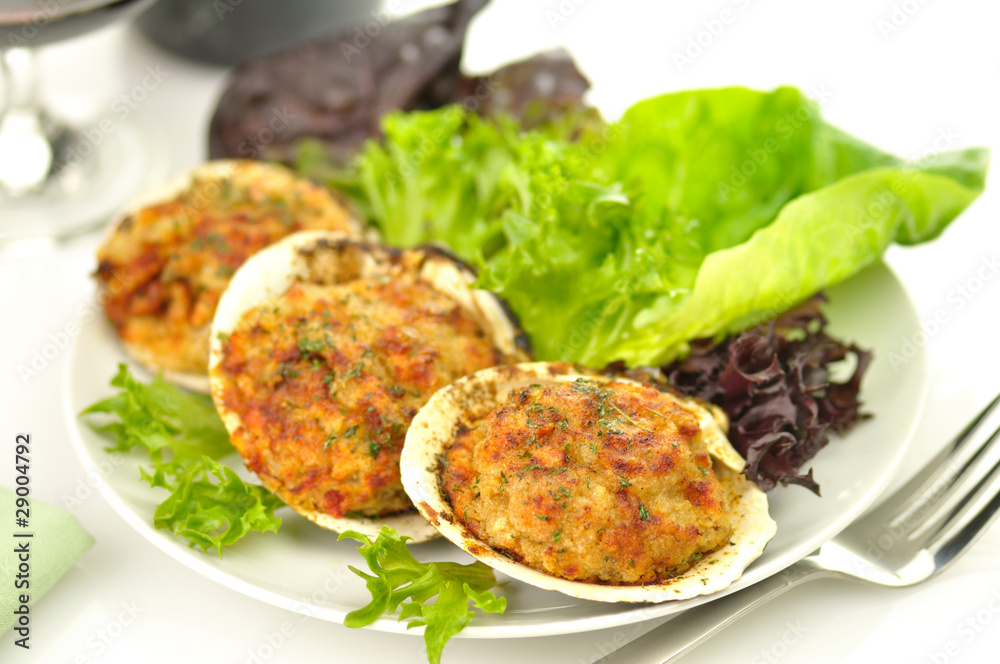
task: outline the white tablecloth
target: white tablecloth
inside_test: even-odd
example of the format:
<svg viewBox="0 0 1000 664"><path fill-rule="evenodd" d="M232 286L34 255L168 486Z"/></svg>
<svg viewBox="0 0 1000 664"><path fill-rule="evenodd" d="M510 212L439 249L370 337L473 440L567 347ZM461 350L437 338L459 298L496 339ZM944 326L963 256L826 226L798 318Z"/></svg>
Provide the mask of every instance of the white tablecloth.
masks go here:
<svg viewBox="0 0 1000 664"><path fill-rule="evenodd" d="M731 84L767 88L788 82L813 92L831 122L900 155L914 157L942 147L999 146L1000 54L996 4L971 0L933 3L915 0L854 0L824 4L776 0L736 0L705 3L556 0L497 1L472 27L466 64L480 70L552 45L568 45L594 82L593 99L612 115L639 98L664 91ZM46 359L37 374L25 377L19 369L73 325L94 288L89 280L97 238L87 237L62 246L25 245L0 253L0 347L4 348L0 385L4 441L25 430L34 434L33 487L36 498L62 505L71 493L82 497L73 511L98 543L32 611L32 650L14 649L12 633L0 636L2 661L131 663L136 662L423 662L419 637L355 630L291 614L212 583L165 555L128 526L95 491L86 491L82 467L71 451L61 411L65 351ZM810 583L770 603L686 656L684 662L992 662L1000 645L1000 526L995 526L959 563L935 580L912 589L890 590L832 581ZM1000 196L989 190L932 245L890 251L886 259L906 285L927 328L930 383L928 407L903 474L911 471L1000 389L1000 280L998 273ZM130 28L116 27L47 49L42 57L47 95L78 117L102 117L154 67L167 74L133 111L131 119L162 140L161 156L173 172L204 159L207 123L224 79L225 70L184 61L156 49ZM444 661L487 664L514 661L590 662L645 626L572 635L487 642L456 639L447 648ZM0 467L0 485L13 486L13 451Z"/></svg>

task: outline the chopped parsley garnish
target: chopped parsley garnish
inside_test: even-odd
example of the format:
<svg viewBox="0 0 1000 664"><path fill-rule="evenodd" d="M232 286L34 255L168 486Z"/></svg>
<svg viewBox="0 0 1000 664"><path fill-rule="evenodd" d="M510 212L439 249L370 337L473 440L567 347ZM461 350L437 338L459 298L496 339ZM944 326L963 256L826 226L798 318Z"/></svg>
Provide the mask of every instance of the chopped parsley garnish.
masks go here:
<svg viewBox="0 0 1000 664"><path fill-rule="evenodd" d="M524 475L531 470L543 468L540 465L531 463L533 464L528 464L523 467L521 471L517 475L519 479L523 479Z"/></svg>
<svg viewBox="0 0 1000 664"><path fill-rule="evenodd" d="M572 492L565 486L560 484L556 491L549 491L550 495L552 495L554 499L558 501L567 499L572 497Z"/></svg>
<svg viewBox="0 0 1000 664"><path fill-rule="evenodd" d="M301 353L321 353L326 347L326 340L318 340L303 338L298 341L298 347Z"/></svg>
<svg viewBox="0 0 1000 664"><path fill-rule="evenodd" d="M609 405L616 411L624 418L635 427L647 432L652 432L652 430L643 426L639 424L629 416L616 405L613 402Z"/></svg>

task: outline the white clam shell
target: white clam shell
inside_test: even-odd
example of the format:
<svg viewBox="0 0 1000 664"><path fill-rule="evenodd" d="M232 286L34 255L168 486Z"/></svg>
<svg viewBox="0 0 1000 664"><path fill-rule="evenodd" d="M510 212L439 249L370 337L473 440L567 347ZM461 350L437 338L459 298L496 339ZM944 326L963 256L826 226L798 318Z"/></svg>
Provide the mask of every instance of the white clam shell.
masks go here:
<svg viewBox="0 0 1000 664"><path fill-rule="evenodd" d="M593 584L559 578L524 565L497 551L479 539L458 521L439 488L438 457L448 447L458 428L471 426L492 411L512 390L536 383L547 384L573 381L580 377L601 381L611 381L608 377L579 374L563 364L530 363L487 369L461 379L434 394L416 416L407 434L401 460L403 487L420 512L448 539L478 559L510 577L544 589L558 591L577 598L607 602L657 602L689 598L722 590L740 577L744 569L760 555L775 532L776 524L769 516L766 494L739 473L744 461L730 444L709 411L691 402L679 401L685 407L698 414L700 427L710 438L709 450L716 462L716 473L724 484L733 488L739 499L735 502L733 544L703 557L686 572L663 583L638 586Z"/></svg>
<svg viewBox="0 0 1000 664"><path fill-rule="evenodd" d="M226 408L220 396L224 386L216 368L221 360L225 337L235 330L245 312L282 295L295 281L307 278L307 265L302 253L325 243L350 242L372 250L364 255L361 273L375 276L382 273L375 254L379 251L396 251L354 240L340 233L327 231L302 231L288 236L255 254L237 270L217 307L212 329L209 371L213 399L227 429L231 434L244 425L239 414ZM514 357L524 357L514 340L518 329L504 315L498 299L484 291L476 291L469 288L473 276L453 260L433 250L427 250L429 259L424 261L420 276L454 300L477 320L489 322L498 319L498 326L484 328L494 331L494 342L501 351ZM315 511L302 514L322 527L337 532L352 530L375 537L383 525L392 527L399 533L420 542L438 537L437 531L416 511L379 518L355 518L337 517Z"/></svg>

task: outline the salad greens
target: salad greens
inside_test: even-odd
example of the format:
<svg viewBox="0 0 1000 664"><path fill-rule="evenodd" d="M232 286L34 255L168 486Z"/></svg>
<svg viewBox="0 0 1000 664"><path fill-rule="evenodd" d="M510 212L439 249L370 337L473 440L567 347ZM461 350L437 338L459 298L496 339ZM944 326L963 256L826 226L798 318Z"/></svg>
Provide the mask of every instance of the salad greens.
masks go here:
<svg viewBox="0 0 1000 664"><path fill-rule="evenodd" d="M285 504L261 486L246 484L235 472L219 463L219 459L235 451L229 441L228 434L210 399L206 396L190 394L156 377L147 385L135 379L123 363L110 384L120 390L117 394L93 404L83 411L82 415L111 414L118 418L93 428L112 436L117 443L107 451L122 452L137 449L146 451L152 464L148 469L140 467L140 476L153 487L163 487L171 493L154 512L154 522L157 528L165 528L205 551L214 547L220 555L223 547L234 543L252 531L276 532L282 521L273 512Z"/></svg>
<svg viewBox="0 0 1000 664"><path fill-rule="evenodd" d="M940 154L910 165L823 122L814 103L797 90L783 87L769 93L730 88L668 94L637 103L617 123L572 123L524 132L514 120L486 120L455 107L385 115L382 142L369 142L350 171L335 182L349 190L388 244L407 246L440 239L480 269L480 285L504 297L519 316L540 360L568 360L599 367L620 360L631 366L661 364L686 354L691 339L725 336L767 320L877 260L890 243L915 244L936 237L984 188L987 151L970 149Z"/></svg>
<svg viewBox="0 0 1000 664"><path fill-rule="evenodd" d="M351 570L365 581L373 599L370 604L347 615L344 622L347 627L358 628L371 624L384 613L393 614L399 609L399 620L408 620L407 629L425 625L424 638L427 656L430 664L439 664L445 643L465 627L475 615L468 603L483 612L502 613L506 610L506 599L489 592L497 583L493 569L479 561L466 565L450 562L421 563L414 558L405 544L409 537L401 537L390 527L384 526L374 542L365 535L352 531L341 534L338 539L350 538L361 542L359 550L374 575L367 574L351 566ZM426 603L436 595L436 600L431 604Z"/></svg>
<svg viewBox="0 0 1000 664"><path fill-rule="evenodd" d="M81 416L116 415L112 421L91 426L116 440L108 452L127 452L136 448L147 452L152 465L148 469L140 467L140 476L152 486L166 488L170 493L154 512L155 526L167 529L205 551L214 547L221 557L222 548L233 544L251 532L277 532L282 521L273 512L285 504L262 487L244 482L235 472L217 461L233 452L226 430L208 396L190 394L155 377L148 385L137 380L122 363L111 383L119 392L84 409ZM411 628L425 626L424 639L429 662L438 664L446 642L469 623L474 615L471 606L484 612L503 613L507 600L490 592L497 582L492 569L479 561L468 565L449 562L417 562L406 546L407 539L386 526L374 540L351 530L338 536L362 542L358 549L373 575L350 567L365 583L372 595L372 603L345 616L345 626L362 627L372 623L384 613L396 614Z"/></svg>

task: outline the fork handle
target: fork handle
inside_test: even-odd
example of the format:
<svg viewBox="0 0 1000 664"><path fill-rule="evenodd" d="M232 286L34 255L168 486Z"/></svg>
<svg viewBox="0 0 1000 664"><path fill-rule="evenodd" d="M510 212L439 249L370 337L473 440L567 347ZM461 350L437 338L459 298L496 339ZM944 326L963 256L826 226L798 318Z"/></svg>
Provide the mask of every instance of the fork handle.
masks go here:
<svg viewBox="0 0 1000 664"><path fill-rule="evenodd" d="M822 576L823 572L799 563L784 570L741 591L685 611L599 660L598 664L609 664L613 662L624 664L664 664L683 654L757 607L804 581Z"/></svg>

